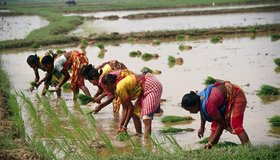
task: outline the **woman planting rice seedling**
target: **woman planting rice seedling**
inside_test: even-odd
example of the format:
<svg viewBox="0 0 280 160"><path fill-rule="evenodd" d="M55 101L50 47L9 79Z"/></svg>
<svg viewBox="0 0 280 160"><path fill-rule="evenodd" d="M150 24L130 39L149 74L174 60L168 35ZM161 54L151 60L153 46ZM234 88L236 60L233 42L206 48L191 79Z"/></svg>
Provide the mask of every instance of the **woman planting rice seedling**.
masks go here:
<svg viewBox="0 0 280 160"><path fill-rule="evenodd" d="M181 105L183 108L191 113L198 113L200 110L201 119L201 123L200 128L198 131L198 136L199 138L203 137L205 129L205 125L206 121L212 122L211 127L211 134L207 144L203 146L206 149L211 149L214 144L217 144L224 129L234 134L236 134L242 143L243 144L249 144L250 142L249 138L246 132L243 127L243 123L244 113L246 106L247 101L244 93L240 87L227 81L219 81L214 84L210 85L198 94L192 90L190 93L184 95L182 99Z"/></svg>
<svg viewBox="0 0 280 160"><path fill-rule="evenodd" d="M118 73L111 72L105 75L102 79L102 83L106 88L106 89L112 93L112 96L116 95L120 98L123 108L123 110L119 122L118 130L117 128L118 133L127 132L127 125L132 117L136 131L138 135L142 134L142 127L141 123L140 118L142 118L144 123L144 135L146 139L151 134L152 126L152 122L154 114L160 112L164 112L160 108L160 102L162 91L162 86L160 82L150 73L137 75L132 73L121 79ZM131 100L136 100L135 104L133 105Z"/></svg>
<svg viewBox="0 0 280 160"><path fill-rule="evenodd" d="M92 84L97 86L98 88L97 92L96 93L93 98L95 101L96 102L100 103L101 99L105 97L106 96L108 96L108 98L107 100L97 106L96 110L92 111L95 113L98 113L101 109L102 108L109 104L113 101L113 110L114 112L118 112L120 106L120 102L117 97L114 99L110 99L113 98L109 96L111 93L106 91L104 87L101 82L101 79L105 74L110 72L114 70L120 70L127 69L127 67L122 63L116 60L113 60L105 62L104 63L95 68L91 64L83 67L80 73L85 79L89 80Z"/></svg>
<svg viewBox="0 0 280 160"><path fill-rule="evenodd" d="M27 58L27 62L30 67L33 68L35 76L35 79L32 83L31 81L31 86L30 90L33 91L35 87L38 88L44 81L44 87L42 93L42 95L46 95L49 85L53 85L56 86L57 82L62 78L62 74L61 74L53 69L53 64L54 58L53 56L48 54L44 56L38 56L35 54L36 55L31 55ZM47 72L47 73L44 78L43 78L40 80L38 69L40 69ZM59 97L61 96L61 92L57 92L57 96ZM48 65L51 67L46 67L46 65Z"/></svg>
<svg viewBox="0 0 280 160"><path fill-rule="evenodd" d="M64 53L56 59L55 58L54 65L54 69L58 71L64 75L64 77L62 81L56 86L56 91L60 92L61 91L61 87L70 79L70 75L68 71L72 66L71 85L71 90L73 91L74 95L73 99L76 100L77 98L77 94L79 93L79 89L81 89L86 95L90 96L90 93L87 87L85 86L83 77L79 75L79 73L82 67L88 64L88 59L86 56L85 50L85 46L82 45L80 48L81 48L82 52L75 50L68 52ZM52 66L48 66L49 69Z"/></svg>

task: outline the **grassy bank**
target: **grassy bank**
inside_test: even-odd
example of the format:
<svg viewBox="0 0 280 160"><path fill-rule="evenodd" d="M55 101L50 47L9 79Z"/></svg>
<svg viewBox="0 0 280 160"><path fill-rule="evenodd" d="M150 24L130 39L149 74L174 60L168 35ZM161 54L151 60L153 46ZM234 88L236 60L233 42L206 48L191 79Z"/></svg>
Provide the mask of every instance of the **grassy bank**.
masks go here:
<svg viewBox="0 0 280 160"><path fill-rule="evenodd" d="M216 5L228 3L227 4L261 3L261 0L252 0L248 1L236 0L219 0L213 1L208 0L202 1L203 0L195 1L173 0L172 1L164 0L150 1L144 0L138 1L120 0L112 2L110 1L98 1L100 0L92 1L79 1L79 5L73 6L68 6L63 3L54 0L47 3L43 0L35 2L39 4L30 4L35 1L30 0L30 1L27 0L25 4L21 4L21 1L14 0L14 5L8 5L8 9L12 12L4 13L0 13L3 15L7 14L10 15L38 15L46 19L50 22L49 25L33 31L24 39L20 40L11 40L1 41L0 49L16 48L21 47L28 47L35 43L40 45L63 44L67 43L78 42L82 39L78 37L72 36L67 36L67 33L73 30L79 25L83 23L83 17L77 16L64 16L61 14L68 12L89 12L107 10L141 9L180 7L192 6L193 7L203 5L211 5L214 1ZM256 29L256 33L260 32L279 31L279 25L274 25L251 26L247 27L230 27L217 29L193 30L167 31L160 31L140 33L120 34L104 34L92 37L88 37L88 40L96 41L97 40L105 40L109 41L118 40L124 40L128 38L157 38L172 37L181 34L187 34L193 36L200 36L220 34L225 34L248 33L252 27ZM265 7L261 9L265 9L271 10L271 7ZM272 0L269 0L265 2L275 2ZM22 5L15 5L20 4Z"/></svg>

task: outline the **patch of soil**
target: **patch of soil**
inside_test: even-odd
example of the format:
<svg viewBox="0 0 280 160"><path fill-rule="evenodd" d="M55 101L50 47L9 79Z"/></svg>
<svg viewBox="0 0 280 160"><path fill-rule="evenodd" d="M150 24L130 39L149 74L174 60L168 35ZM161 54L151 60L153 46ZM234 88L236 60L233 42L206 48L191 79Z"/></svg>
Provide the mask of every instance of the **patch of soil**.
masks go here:
<svg viewBox="0 0 280 160"><path fill-rule="evenodd" d="M42 159L36 152L29 149L28 146L25 141L23 137L19 138L16 136L14 136L12 140L13 145L18 147L15 149L9 149L1 148L0 151L0 159L3 160L38 160ZM0 135L4 135L7 134L11 131L15 124L11 121L8 119L11 113L9 111L6 101L5 97L0 93ZM14 134L17 135L17 133Z"/></svg>

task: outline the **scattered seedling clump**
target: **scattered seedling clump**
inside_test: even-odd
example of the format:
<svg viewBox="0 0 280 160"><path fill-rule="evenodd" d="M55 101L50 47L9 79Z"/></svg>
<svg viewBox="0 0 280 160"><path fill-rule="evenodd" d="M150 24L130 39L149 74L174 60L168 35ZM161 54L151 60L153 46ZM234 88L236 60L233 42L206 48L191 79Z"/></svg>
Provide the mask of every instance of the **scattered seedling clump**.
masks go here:
<svg viewBox="0 0 280 160"><path fill-rule="evenodd" d="M214 43L222 43L223 39L221 36L215 36L211 38L211 42Z"/></svg>
<svg viewBox="0 0 280 160"><path fill-rule="evenodd" d="M168 59L168 63L169 67L173 67L175 64L180 65L182 65L184 61L183 58L180 57L176 58L173 56L169 56Z"/></svg>
<svg viewBox="0 0 280 160"><path fill-rule="evenodd" d="M182 129L182 128L169 127L165 127L161 129L160 132L163 133L176 133L185 131L188 132L192 132L195 130L191 128Z"/></svg>
<svg viewBox="0 0 280 160"><path fill-rule="evenodd" d="M160 45L162 43L158 40L153 40L152 44L155 45Z"/></svg>
<svg viewBox="0 0 280 160"><path fill-rule="evenodd" d="M280 39L280 35L278 34L273 33L272 35L271 33L271 39L272 41L276 41Z"/></svg>
<svg viewBox="0 0 280 160"><path fill-rule="evenodd" d="M275 87L268 85L264 84L260 87L262 88L258 91L257 95L262 96L277 95L279 95L280 93L280 92L279 88L275 88Z"/></svg>
<svg viewBox="0 0 280 160"><path fill-rule="evenodd" d="M184 50L188 50L192 49L192 46L188 45L180 44L179 46L179 50L184 51Z"/></svg>
<svg viewBox="0 0 280 160"><path fill-rule="evenodd" d="M270 122L272 126L276 127L280 127L280 116L279 115L275 115L277 116L274 116L270 118L269 117L269 122Z"/></svg>
<svg viewBox="0 0 280 160"><path fill-rule="evenodd" d="M142 53L140 52L142 51L133 51L129 53L129 56L132 57L140 57Z"/></svg>
<svg viewBox="0 0 280 160"><path fill-rule="evenodd" d="M143 67L141 71L144 75L145 73L158 74L156 75L161 74L161 71L157 70L153 70L147 67Z"/></svg>
<svg viewBox="0 0 280 160"><path fill-rule="evenodd" d="M167 117L163 117L161 120L161 122L165 123L176 122L184 121L188 121L195 120L193 118L188 116L184 117L178 116L165 116Z"/></svg>
<svg viewBox="0 0 280 160"><path fill-rule="evenodd" d="M274 58L274 63L278 66L280 67L280 58L276 58L275 60Z"/></svg>
<svg viewBox="0 0 280 160"><path fill-rule="evenodd" d="M156 59L160 56L157 54L144 53L141 58L143 59L141 60L148 61L154 59Z"/></svg>

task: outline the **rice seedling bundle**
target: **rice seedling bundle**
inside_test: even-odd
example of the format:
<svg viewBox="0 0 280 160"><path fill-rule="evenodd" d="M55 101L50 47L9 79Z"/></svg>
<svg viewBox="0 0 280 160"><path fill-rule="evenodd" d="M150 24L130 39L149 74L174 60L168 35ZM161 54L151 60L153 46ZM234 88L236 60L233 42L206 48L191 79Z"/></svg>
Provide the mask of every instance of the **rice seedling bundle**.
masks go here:
<svg viewBox="0 0 280 160"><path fill-rule="evenodd" d="M275 95L279 95L280 93L280 89L278 88L276 88L272 86L264 84L265 85L262 85L260 90L258 91L257 95L262 96Z"/></svg>
<svg viewBox="0 0 280 160"><path fill-rule="evenodd" d="M165 123L174 122L186 121L195 120L193 118L188 116L184 117L178 116L165 116L167 117L163 117L161 120L161 122Z"/></svg>
<svg viewBox="0 0 280 160"><path fill-rule="evenodd" d="M208 76L205 81L204 84L207 85L213 84L217 82L217 79L214 78L210 76Z"/></svg>
<svg viewBox="0 0 280 160"><path fill-rule="evenodd" d="M277 59L274 59L275 64L278 66L280 66L280 58L275 58Z"/></svg>
<svg viewBox="0 0 280 160"><path fill-rule="evenodd" d="M37 88L37 83L35 81L31 81L30 83L31 87L36 88Z"/></svg>
<svg viewBox="0 0 280 160"><path fill-rule="evenodd" d="M155 45L160 45L162 43L158 40L153 40L152 44Z"/></svg>
<svg viewBox="0 0 280 160"><path fill-rule="evenodd" d="M117 135L117 139L120 141L127 141L129 139L129 135L125 132L121 132Z"/></svg>
<svg viewBox="0 0 280 160"><path fill-rule="evenodd" d="M276 127L280 127L280 116L279 115L275 115L277 116L274 116L270 118L269 117L269 122L270 122L272 126Z"/></svg>
<svg viewBox="0 0 280 160"><path fill-rule="evenodd" d="M141 58L145 61L149 61L149 60L153 59L153 55L148 53L144 53Z"/></svg>
<svg viewBox="0 0 280 160"><path fill-rule="evenodd" d="M64 89L71 89L71 83L67 82L62 86L63 88Z"/></svg>
<svg viewBox="0 0 280 160"><path fill-rule="evenodd" d="M142 53L139 51L133 51L129 53L129 56L132 57L140 57Z"/></svg>
<svg viewBox="0 0 280 160"><path fill-rule="evenodd" d="M105 48L103 43L101 42L97 44L97 47L100 49L104 49Z"/></svg>
<svg viewBox="0 0 280 160"><path fill-rule="evenodd" d="M214 43L221 43L223 40L224 39L220 36L215 36L211 38L211 42Z"/></svg>
<svg viewBox="0 0 280 160"><path fill-rule="evenodd" d="M165 127L161 129L160 132L163 133L176 133L185 131L188 132L192 132L195 130L191 128L184 128L186 129L179 128L169 127Z"/></svg>
<svg viewBox="0 0 280 160"><path fill-rule="evenodd" d="M79 101L82 105L85 105L89 103L90 102L94 102L94 98L93 97L82 94L78 94L78 97L77 97Z"/></svg>

